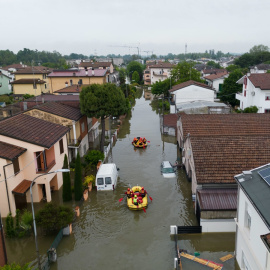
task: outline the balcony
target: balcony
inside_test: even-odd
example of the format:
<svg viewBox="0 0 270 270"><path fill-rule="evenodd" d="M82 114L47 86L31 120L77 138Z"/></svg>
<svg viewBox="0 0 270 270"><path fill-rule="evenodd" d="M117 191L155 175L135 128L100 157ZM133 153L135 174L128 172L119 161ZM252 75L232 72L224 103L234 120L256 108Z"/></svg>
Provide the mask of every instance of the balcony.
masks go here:
<svg viewBox="0 0 270 270"><path fill-rule="evenodd" d="M76 139L68 139L68 147L75 148L79 148L81 143L82 138L81 137L80 135L79 138L75 140Z"/></svg>
<svg viewBox="0 0 270 270"><path fill-rule="evenodd" d="M44 168L41 167L43 166L38 166L37 170L37 174L40 174L49 172L56 163L54 159L51 163L50 161L50 164L46 165L48 164L44 164Z"/></svg>
<svg viewBox="0 0 270 270"><path fill-rule="evenodd" d="M168 75L168 74L164 72L164 73L153 72L153 75L158 76L167 77Z"/></svg>

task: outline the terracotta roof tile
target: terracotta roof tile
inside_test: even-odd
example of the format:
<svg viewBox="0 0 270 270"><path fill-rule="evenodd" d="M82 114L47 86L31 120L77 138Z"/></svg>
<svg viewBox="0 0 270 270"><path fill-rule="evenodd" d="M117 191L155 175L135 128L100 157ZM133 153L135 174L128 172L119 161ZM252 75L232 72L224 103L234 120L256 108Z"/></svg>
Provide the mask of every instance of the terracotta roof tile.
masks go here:
<svg viewBox="0 0 270 270"><path fill-rule="evenodd" d="M38 67L29 67L22 69L21 69L17 71L13 73L15 74L49 74L53 69L41 66L36 66Z"/></svg>
<svg viewBox="0 0 270 270"><path fill-rule="evenodd" d="M104 67L110 67L112 64L112 62L82 62L78 65L81 67L91 67L95 68Z"/></svg>
<svg viewBox="0 0 270 270"><path fill-rule="evenodd" d="M47 102L45 103L37 106L32 109L35 109L40 110L45 112L60 116L61 117L77 121L82 117L82 115L79 109L65 105L60 103L52 102Z"/></svg>
<svg viewBox="0 0 270 270"><path fill-rule="evenodd" d="M213 81L214 80L219 79L227 75L228 73L225 69L224 72L215 73L205 77L203 78L205 79Z"/></svg>
<svg viewBox="0 0 270 270"><path fill-rule="evenodd" d="M107 71L106 69L102 69L88 70L87 72L83 69L79 69L81 70L55 70L47 76L50 77L69 77L67 78L73 77L78 79L81 77L103 77L106 75Z"/></svg>
<svg viewBox="0 0 270 270"><path fill-rule="evenodd" d="M65 135L69 130L69 128L43 120L24 114L19 114L17 115L0 121L0 133L1 135L13 138L33 144L43 146L41 147L49 148L53 145Z"/></svg>
<svg viewBox="0 0 270 270"><path fill-rule="evenodd" d="M160 63L151 65L147 64L147 67L149 67L149 69L154 68L173 68L176 66L170 63L164 62Z"/></svg>
<svg viewBox="0 0 270 270"><path fill-rule="evenodd" d="M225 136L246 135L251 135L255 134L259 135L266 134L270 134L270 114L248 114L199 114L195 115L187 114L180 114L183 129L184 137L186 137L188 133L192 136L208 136L221 135Z"/></svg>
<svg viewBox="0 0 270 270"><path fill-rule="evenodd" d="M245 170L250 170L265 164L269 163L270 157L270 135L237 136L236 137L228 136L190 137L195 168L197 183L200 184L208 184L215 183L230 184L235 183L234 176Z"/></svg>
<svg viewBox="0 0 270 270"><path fill-rule="evenodd" d="M270 90L270 73L260 73L256 74L252 73L248 78L256 88L260 88L262 90Z"/></svg>
<svg viewBox="0 0 270 270"><path fill-rule="evenodd" d="M86 86L88 85L79 85L75 84L77 85L73 85L65 87L56 91L53 92L55 93L80 93L82 89L82 87Z"/></svg>
<svg viewBox="0 0 270 270"><path fill-rule="evenodd" d="M24 153L27 149L14 145L10 144L0 141L0 158L11 160L13 160L17 158Z"/></svg>
<svg viewBox="0 0 270 270"><path fill-rule="evenodd" d="M169 115L164 115L164 126L172 127L176 128L177 126L177 120L178 118L177 114L167 114Z"/></svg>

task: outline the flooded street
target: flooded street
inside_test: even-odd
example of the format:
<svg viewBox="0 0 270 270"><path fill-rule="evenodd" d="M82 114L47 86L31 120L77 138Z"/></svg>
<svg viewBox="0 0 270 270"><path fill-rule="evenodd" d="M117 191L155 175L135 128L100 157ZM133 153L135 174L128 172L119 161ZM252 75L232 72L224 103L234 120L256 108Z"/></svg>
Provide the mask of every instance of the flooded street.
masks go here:
<svg viewBox="0 0 270 270"><path fill-rule="evenodd" d="M112 149L108 162L116 163L119 169L119 181L115 191L98 192L95 190L89 193L89 198L81 207L81 215L75 222L72 236L64 237L57 249L58 261L52 265L51 269L114 269L121 270L142 268L146 270L160 269L165 270L173 269L173 262L175 255L175 246L174 237L170 237L170 225L198 225L194 212L191 194L191 183L187 181L184 169L178 169L176 178L164 179L160 172L160 165L162 161L167 160L174 163L179 156L175 138L170 136L162 136L160 132L159 117L150 105L150 101L142 97L136 100L136 104L129 117L124 120L119 132L117 141ZM199 252L201 258L207 259L220 263L219 258L234 252L235 233L209 234L178 235L178 242L179 248L186 249L191 252ZM7 253L10 261L28 262L36 259L34 237L30 238L20 239L21 243L14 246L15 239L7 239ZM127 188L135 185L144 186L146 190L153 200L149 202L146 212L140 211L132 211L127 208L126 200L119 202ZM133 138L138 136L145 137L150 143L146 149L135 149L131 144ZM39 235L40 254L45 254L55 237L45 237ZM211 269L196 263L183 259L182 263L183 269ZM224 269L236 269L234 258L224 263ZM17 259L22 256L21 261Z"/></svg>

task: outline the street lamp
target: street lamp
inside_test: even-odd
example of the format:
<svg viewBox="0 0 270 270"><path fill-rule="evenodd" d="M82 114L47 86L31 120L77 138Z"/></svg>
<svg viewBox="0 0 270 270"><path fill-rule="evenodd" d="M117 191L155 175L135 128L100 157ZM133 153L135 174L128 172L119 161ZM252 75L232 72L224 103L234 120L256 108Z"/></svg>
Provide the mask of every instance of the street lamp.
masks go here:
<svg viewBox="0 0 270 270"><path fill-rule="evenodd" d="M31 201L32 212L33 220L34 231L35 239L36 250L38 263L38 269L41 270L42 270L41 265L39 253L37 237L36 225L35 221L35 217L33 201L32 191L32 187L36 179L42 176L49 174L60 172L68 172L71 170L67 169L58 169L58 170L51 172L41 174L34 178L32 182L31 183L30 187Z"/></svg>

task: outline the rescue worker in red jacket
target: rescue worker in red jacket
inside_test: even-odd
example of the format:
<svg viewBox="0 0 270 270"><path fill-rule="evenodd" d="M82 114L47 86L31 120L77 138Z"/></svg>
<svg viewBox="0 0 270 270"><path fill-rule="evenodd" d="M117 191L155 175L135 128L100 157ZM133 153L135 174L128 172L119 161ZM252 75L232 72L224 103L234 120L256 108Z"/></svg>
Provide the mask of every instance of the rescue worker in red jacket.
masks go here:
<svg viewBox="0 0 270 270"><path fill-rule="evenodd" d="M145 187L141 187L141 188L140 192L139 190L141 197L145 197L145 196L147 193L145 189L143 188Z"/></svg>
<svg viewBox="0 0 270 270"><path fill-rule="evenodd" d="M125 193L129 199L131 196L131 191L129 187Z"/></svg>

